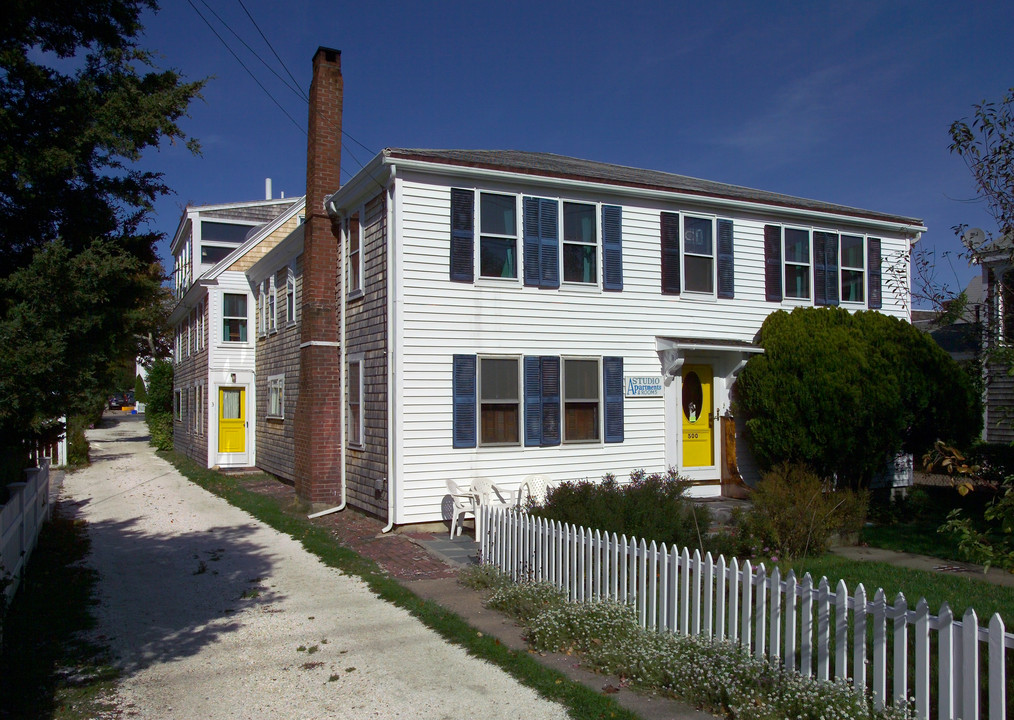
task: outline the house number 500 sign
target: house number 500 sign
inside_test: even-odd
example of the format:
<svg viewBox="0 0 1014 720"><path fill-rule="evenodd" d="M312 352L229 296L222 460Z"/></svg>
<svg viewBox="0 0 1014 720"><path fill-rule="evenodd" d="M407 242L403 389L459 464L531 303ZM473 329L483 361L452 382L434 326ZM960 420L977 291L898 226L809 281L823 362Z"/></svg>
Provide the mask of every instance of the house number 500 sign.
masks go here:
<svg viewBox="0 0 1014 720"><path fill-rule="evenodd" d="M699 439L699 433L695 432L689 432L685 435L687 440L692 440Z"/></svg>

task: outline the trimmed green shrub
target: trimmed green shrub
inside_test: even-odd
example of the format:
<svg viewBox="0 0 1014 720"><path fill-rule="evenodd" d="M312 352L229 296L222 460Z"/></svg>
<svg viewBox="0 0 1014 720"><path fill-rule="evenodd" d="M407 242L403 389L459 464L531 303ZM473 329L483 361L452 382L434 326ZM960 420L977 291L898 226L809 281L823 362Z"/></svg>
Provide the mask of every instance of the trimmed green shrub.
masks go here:
<svg viewBox="0 0 1014 720"><path fill-rule="evenodd" d="M151 445L160 450L173 450L173 418L171 413L161 412L157 413L145 412L145 419L148 425Z"/></svg>
<svg viewBox="0 0 1014 720"><path fill-rule="evenodd" d="M710 514L707 509L695 505L686 495L690 484L672 469L665 473L646 474L643 469L631 472L629 484L620 485L612 475L606 475L601 483L582 482L566 483L549 490L545 503L531 508L531 513L545 518L620 535L634 536L645 540L692 548L700 547L710 528Z"/></svg>
<svg viewBox="0 0 1014 720"><path fill-rule="evenodd" d="M746 417L746 439L763 470L785 461L806 463L820 476L854 487L866 487L894 455L902 451L922 455L938 438L962 445L981 432L981 404L968 376L930 337L903 321L874 311L852 312L839 308L796 308L790 313L779 311L767 316L756 340L766 351L751 358L736 382L735 408Z"/></svg>
<svg viewBox="0 0 1014 720"><path fill-rule="evenodd" d="M776 560L818 555L826 552L834 535L856 535L864 525L869 499L868 492L843 489L834 490L829 482L823 480L803 465L783 463L766 473L751 495L752 506L737 516L737 527L742 547L740 553Z"/></svg>
<svg viewBox="0 0 1014 720"><path fill-rule="evenodd" d="M171 361L159 359L153 362L148 374L147 401L146 412L155 414L164 413L171 413L173 409L173 367Z"/></svg>
<svg viewBox="0 0 1014 720"><path fill-rule="evenodd" d="M89 444L85 435L85 430L89 425L87 418L81 415L76 415L68 418L66 433L67 433L67 467L82 467L89 465Z"/></svg>
<svg viewBox="0 0 1014 720"><path fill-rule="evenodd" d="M134 398L137 403L147 403L147 390L143 379L141 375L137 374L135 381L134 392Z"/></svg>

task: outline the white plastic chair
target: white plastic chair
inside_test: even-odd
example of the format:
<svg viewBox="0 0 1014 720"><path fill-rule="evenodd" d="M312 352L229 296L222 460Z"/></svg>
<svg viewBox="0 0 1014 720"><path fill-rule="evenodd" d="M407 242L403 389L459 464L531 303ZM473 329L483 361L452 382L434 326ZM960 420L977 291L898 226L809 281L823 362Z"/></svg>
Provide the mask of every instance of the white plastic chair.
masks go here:
<svg viewBox="0 0 1014 720"><path fill-rule="evenodd" d="M475 504L475 518L476 542L481 541L482 534L481 508L485 505L500 505L507 506L512 504L514 498L512 493L499 487L487 478L479 477L472 482L471 491Z"/></svg>
<svg viewBox="0 0 1014 720"><path fill-rule="evenodd" d="M528 499L537 504L542 504L545 500L549 490L553 485L552 481L546 476L542 475L529 475L523 481L517 492L516 505L517 509L524 509Z"/></svg>
<svg viewBox="0 0 1014 720"><path fill-rule="evenodd" d="M447 484L452 504L451 510L452 514L450 528L450 539L453 539L455 535L455 526L457 526L457 535L461 534L464 517L461 517L466 513L471 513L478 524L478 515L476 511L477 507L475 496L471 490L462 489L452 480L448 479Z"/></svg>

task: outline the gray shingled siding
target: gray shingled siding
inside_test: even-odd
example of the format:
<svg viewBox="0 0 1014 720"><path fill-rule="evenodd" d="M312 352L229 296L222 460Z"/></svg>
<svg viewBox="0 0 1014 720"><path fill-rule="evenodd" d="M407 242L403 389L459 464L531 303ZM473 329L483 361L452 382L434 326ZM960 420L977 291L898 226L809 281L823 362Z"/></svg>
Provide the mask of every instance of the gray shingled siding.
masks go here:
<svg viewBox="0 0 1014 720"><path fill-rule="evenodd" d="M366 204L362 220L364 241L364 296L347 303L346 350L349 355L363 352L364 406L364 448L346 447L346 470L347 496L349 504L382 517L387 517L388 503L387 429L387 294L386 231L386 207L384 194L380 194Z"/></svg>
<svg viewBox="0 0 1014 720"><path fill-rule="evenodd" d="M986 430L986 441L1007 444L1014 442L1014 377L1008 374L1008 369L1004 363L994 363L989 369L989 379L986 390L986 400L988 409Z"/></svg>
<svg viewBox="0 0 1014 720"><path fill-rule="evenodd" d="M299 358L300 331L297 314L296 322L290 324L286 322L285 310L286 306L285 294L287 270L283 267L277 271L275 279L276 286L284 291L278 294L278 323L277 332L257 339L256 366L256 386L257 404L256 413L257 467L285 480L294 481L295 473L294 432L294 420L298 405L299 381ZM269 400L268 377L284 374L284 419L267 418ZM296 261L295 275L296 297L295 306L298 312L302 288L302 254Z"/></svg>
<svg viewBox="0 0 1014 720"><path fill-rule="evenodd" d="M207 302L204 306L205 317L203 325L205 337L202 345L204 349L195 353L192 346L188 357L186 352L182 353L181 362L174 366L174 395L176 390L182 390L182 420L174 420L174 449L192 459L203 467L207 465L208 451L207 389L208 367L207 330ZM202 384L204 394L199 407L197 407L197 394L194 387L197 382ZM202 413L200 428L195 428L195 416L198 412Z"/></svg>
<svg viewBox="0 0 1014 720"><path fill-rule="evenodd" d="M279 203L267 205L202 211L201 215L203 219L216 219L214 218L254 221L261 223L269 222L290 208L300 198L294 198L289 202Z"/></svg>

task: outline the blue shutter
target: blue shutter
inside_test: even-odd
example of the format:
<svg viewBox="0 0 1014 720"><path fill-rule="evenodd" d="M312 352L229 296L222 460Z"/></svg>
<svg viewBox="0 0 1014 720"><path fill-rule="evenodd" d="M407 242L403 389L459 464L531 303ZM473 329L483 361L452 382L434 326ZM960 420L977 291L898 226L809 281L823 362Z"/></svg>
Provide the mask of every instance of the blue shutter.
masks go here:
<svg viewBox="0 0 1014 720"><path fill-rule="evenodd" d="M561 444L561 432L560 419L561 415L560 358L553 356L540 357L542 396L542 446L555 446Z"/></svg>
<svg viewBox="0 0 1014 720"><path fill-rule="evenodd" d="M603 371L605 407L605 443L621 443L624 439L623 374L623 357L603 357Z"/></svg>
<svg viewBox="0 0 1014 720"><path fill-rule="evenodd" d="M662 212L660 217L661 225L661 290L663 294L680 294L681 288L680 257L679 219L678 213Z"/></svg>
<svg viewBox="0 0 1014 720"><path fill-rule="evenodd" d="M781 240L782 236L781 227L776 225L765 225L764 232L765 272L765 282L766 300L772 302L782 302L782 274L781 251Z"/></svg>
<svg viewBox="0 0 1014 720"><path fill-rule="evenodd" d="M868 244L867 254L868 266L868 305L870 309L882 309L882 287L881 283L882 279L881 262L881 239L869 237L867 242Z"/></svg>
<svg viewBox="0 0 1014 720"><path fill-rule="evenodd" d="M719 219L718 223L717 265L718 285L717 294L718 298L734 299L734 244L733 221Z"/></svg>
<svg viewBox="0 0 1014 720"><path fill-rule="evenodd" d="M622 210L621 206L605 205L602 208L603 269L603 290L619 291L623 290L622 249Z"/></svg>
<svg viewBox="0 0 1014 720"><path fill-rule="evenodd" d="M475 355L453 355L453 448L476 448L476 369L477 359Z"/></svg>
<svg viewBox="0 0 1014 720"><path fill-rule="evenodd" d="M540 264L541 245L539 231L539 200L531 197L523 197L523 221L524 285L539 287L541 275Z"/></svg>
<svg viewBox="0 0 1014 720"><path fill-rule="evenodd" d="M828 234L823 232L813 232L813 239L814 286L814 304L823 306L827 304L826 294L827 274L826 269L825 248Z"/></svg>
<svg viewBox="0 0 1014 720"><path fill-rule="evenodd" d="M547 288L556 288L560 287L559 270L559 210L557 200L539 199L539 233L541 242L540 249L540 264L541 268L540 287Z"/></svg>
<svg viewBox="0 0 1014 720"><path fill-rule="evenodd" d="M474 275L474 194L473 190L451 189L451 196L450 281L473 283Z"/></svg>
<svg viewBox="0 0 1014 720"><path fill-rule="evenodd" d="M536 356L525 356L524 361L524 393L525 415L524 421L526 446L540 446L542 442L543 416L542 407L541 359Z"/></svg>

